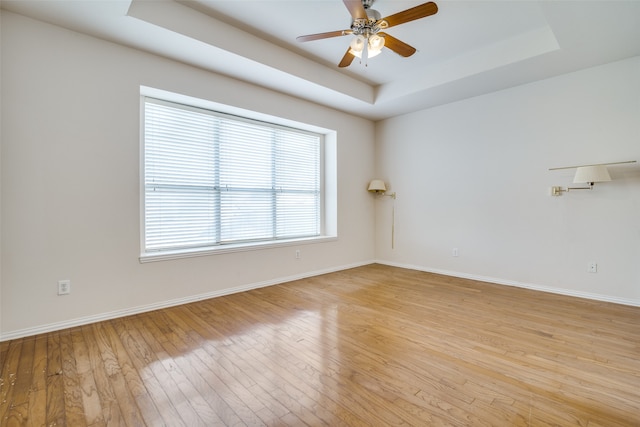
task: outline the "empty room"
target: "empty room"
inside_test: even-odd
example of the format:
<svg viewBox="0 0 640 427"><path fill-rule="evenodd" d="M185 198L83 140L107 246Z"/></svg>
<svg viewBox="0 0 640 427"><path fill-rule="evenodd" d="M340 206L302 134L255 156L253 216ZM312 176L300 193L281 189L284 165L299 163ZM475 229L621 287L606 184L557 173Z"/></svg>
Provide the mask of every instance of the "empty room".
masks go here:
<svg viewBox="0 0 640 427"><path fill-rule="evenodd" d="M48 0L1 0L0 15L0 426L640 426L640 1L374 0Z"/></svg>

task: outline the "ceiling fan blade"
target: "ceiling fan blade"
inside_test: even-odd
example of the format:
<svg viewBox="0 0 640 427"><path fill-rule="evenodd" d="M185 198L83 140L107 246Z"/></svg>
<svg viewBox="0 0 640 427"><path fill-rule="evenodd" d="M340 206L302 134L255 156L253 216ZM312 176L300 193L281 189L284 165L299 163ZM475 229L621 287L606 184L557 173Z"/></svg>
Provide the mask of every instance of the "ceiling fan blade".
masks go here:
<svg viewBox="0 0 640 427"><path fill-rule="evenodd" d="M435 14L438 10L437 5L433 2L429 2L406 10L381 19L376 23L382 28L387 28L398 25Z"/></svg>
<svg viewBox="0 0 640 427"><path fill-rule="evenodd" d="M295 39L299 42L304 42L322 39L347 35L354 33L352 30L340 30L336 31L321 33L300 36Z"/></svg>
<svg viewBox="0 0 640 427"><path fill-rule="evenodd" d="M412 55L416 52L415 48L403 42L388 34L381 32L377 33L385 38L385 42L384 46L388 48L398 54L404 57L408 57Z"/></svg>
<svg viewBox="0 0 640 427"><path fill-rule="evenodd" d="M355 57L354 55L350 53L351 47L349 47L346 52L342 59L338 65L341 68L348 67L352 62Z"/></svg>
<svg viewBox="0 0 640 427"><path fill-rule="evenodd" d="M349 12L354 20L361 19L368 19L367 15L361 0L343 0L343 1Z"/></svg>

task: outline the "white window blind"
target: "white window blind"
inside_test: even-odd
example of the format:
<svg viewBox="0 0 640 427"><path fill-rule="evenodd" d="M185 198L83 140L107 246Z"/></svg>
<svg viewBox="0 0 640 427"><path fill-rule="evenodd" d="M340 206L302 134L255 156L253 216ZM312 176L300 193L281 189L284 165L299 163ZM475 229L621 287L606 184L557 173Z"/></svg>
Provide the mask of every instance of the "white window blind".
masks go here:
<svg viewBox="0 0 640 427"><path fill-rule="evenodd" d="M144 252L154 252L206 247L247 242L271 241L319 236L321 232L321 135L299 130L148 98L145 98L143 135L144 154Z"/></svg>

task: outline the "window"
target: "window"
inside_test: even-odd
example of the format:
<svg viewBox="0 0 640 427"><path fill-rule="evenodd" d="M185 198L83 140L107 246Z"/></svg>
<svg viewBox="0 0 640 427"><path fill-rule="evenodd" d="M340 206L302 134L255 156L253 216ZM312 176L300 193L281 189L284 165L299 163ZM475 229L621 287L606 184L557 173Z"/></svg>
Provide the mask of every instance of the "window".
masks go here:
<svg viewBox="0 0 640 427"><path fill-rule="evenodd" d="M322 235L323 216L322 155L323 135L311 132L145 97L143 116L143 254L208 250L227 246L252 245L317 237Z"/></svg>

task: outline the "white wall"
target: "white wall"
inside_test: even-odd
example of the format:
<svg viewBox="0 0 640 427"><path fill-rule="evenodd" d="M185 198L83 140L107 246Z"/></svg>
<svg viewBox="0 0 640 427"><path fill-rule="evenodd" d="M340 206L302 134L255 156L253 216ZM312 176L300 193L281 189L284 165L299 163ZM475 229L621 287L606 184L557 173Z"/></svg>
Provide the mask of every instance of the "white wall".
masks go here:
<svg viewBox="0 0 640 427"><path fill-rule="evenodd" d="M640 57L622 61L379 122L376 127L378 172L397 192L395 249L391 249L390 235L392 199L386 198L377 201L377 258L382 262L477 279L631 304L640 305L640 165L610 167L613 182L596 184L594 191L576 191L553 198L548 193L551 185L570 186L574 171L548 171L553 167L640 159ZM597 274L587 273L587 264L593 261L599 265ZM459 248L459 257L452 257L452 248Z"/></svg>
<svg viewBox="0 0 640 427"><path fill-rule="evenodd" d="M371 262L374 257L374 202L365 190L367 181L374 175L374 126L372 122L185 65L9 13L2 12L2 112L1 215L2 255L0 334L5 339L203 296ZM338 131L338 240L333 242L141 264L139 262L139 94L141 85L167 90ZM71 279L72 295L57 297L57 280ZM302 250L302 260L293 259L295 248Z"/></svg>
<svg viewBox="0 0 640 427"><path fill-rule="evenodd" d="M572 172L550 172L547 168L575 164L640 159L640 58L635 58L379 122L375 127L368 121L189 66L55 27L2 11L0 202L0 340L189 299L366 263L375 257L386 263L528 287L640 305L640 165L610 168L614 182L597 184L593 191L574 192L555 198L548 195L550 185L570 185ZM300 247L304 259L295 261L293 247L139 264L139 85L154 87L332 129L338 130L338 241ZM398 194L397 200L385 198L374 201L363 189L373 176L384 178ZM60 297L55 294L58 279L72 279L72 295ZM396 204L395 249L391 249L391 207ZM590 261L598 262L598 274L586 273ZM459 248L460 257L451 257L453 247Z"/></svg>

